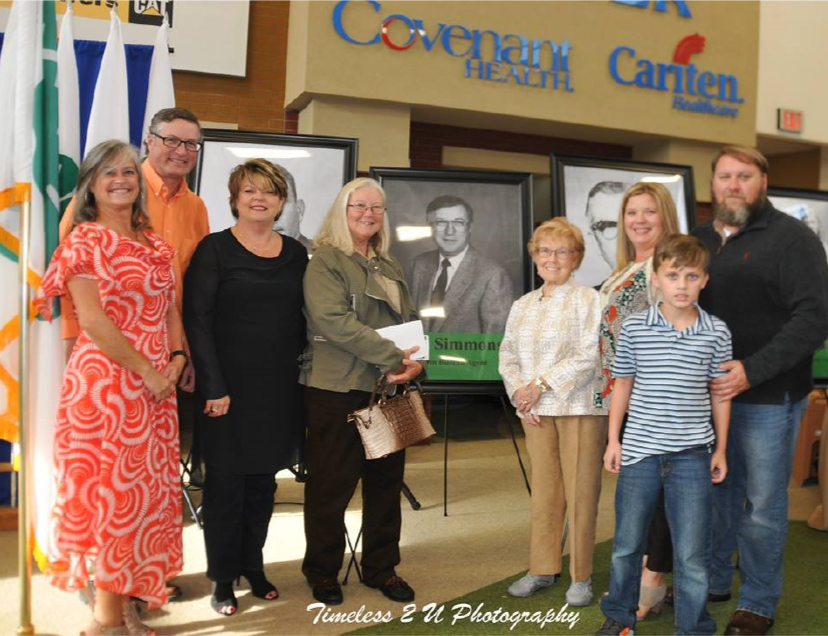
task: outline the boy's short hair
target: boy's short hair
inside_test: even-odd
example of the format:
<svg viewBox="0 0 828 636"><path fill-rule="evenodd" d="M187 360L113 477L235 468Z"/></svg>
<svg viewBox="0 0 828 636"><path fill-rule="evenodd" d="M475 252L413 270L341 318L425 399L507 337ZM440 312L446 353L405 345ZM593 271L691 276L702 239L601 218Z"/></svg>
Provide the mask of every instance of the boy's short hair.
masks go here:
<svg viewBox="0 0 828 636"><path fill-rule="evenodd" d="M681 234L669 234L661 239L655 249L653 260L653 270L657 271L663 263L671 264L675 263L675 267L699 267L707 274L710 258L709 249L697 237Z"/></svg>

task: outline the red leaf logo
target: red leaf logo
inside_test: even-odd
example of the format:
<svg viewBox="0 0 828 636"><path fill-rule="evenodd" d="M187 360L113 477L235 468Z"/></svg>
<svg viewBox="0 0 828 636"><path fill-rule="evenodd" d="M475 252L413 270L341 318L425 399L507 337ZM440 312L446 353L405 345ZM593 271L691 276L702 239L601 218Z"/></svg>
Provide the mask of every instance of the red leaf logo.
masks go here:
<svg viewBox="0 0 828 636"><path fill-rule="evenodd" d="M676 46L673 56L673 62L686 65L690 62L690 57L694 54L703 52L705 47L705 38L698 34L693 34L682 39Z"/></svg>

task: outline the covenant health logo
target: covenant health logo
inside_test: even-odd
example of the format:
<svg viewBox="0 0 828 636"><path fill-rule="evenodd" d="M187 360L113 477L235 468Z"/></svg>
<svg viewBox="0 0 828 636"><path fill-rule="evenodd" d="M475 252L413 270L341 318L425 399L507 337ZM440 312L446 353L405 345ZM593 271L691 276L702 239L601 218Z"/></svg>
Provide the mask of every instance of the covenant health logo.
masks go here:
<svg viewBox="0 0 828 636"><path fill-rule="evenodd" d="M437 50L456 58L464 58L463 70L465 78L544 89L574 91L570 83L569 54L573 47L566 39L559 43L546 39L531 39L515 33L503 33L490 29L471 29L459 24L425 24L422 19L409 17L403 14L394 14L371 21L367 40L365 25L355 24L356 15L346 20L346 9L352 0L342 0L336 4L332 17L334 28L340 37L351 44L364 46L383 45L394 51L403 52L417 45L429 52ZM377 14L381 14L381 3L376 0L365 0Z"/></svg>
<svg viewBox="0 0 828 636"><path fill-rule="evenodd" d="M672 108L724 117L738 117L739 109L731 104L742 104L745 100L739 95L738 80L734 75L701 70L689 60L692 55L704 52L705 37L695 34L683 38L677 45L673 55L673 63L654 62L645 58L639 58L636 49L628 46L618 46L611 53L609 59L609 71L613 80L622 85L674 93Z"/></svg>

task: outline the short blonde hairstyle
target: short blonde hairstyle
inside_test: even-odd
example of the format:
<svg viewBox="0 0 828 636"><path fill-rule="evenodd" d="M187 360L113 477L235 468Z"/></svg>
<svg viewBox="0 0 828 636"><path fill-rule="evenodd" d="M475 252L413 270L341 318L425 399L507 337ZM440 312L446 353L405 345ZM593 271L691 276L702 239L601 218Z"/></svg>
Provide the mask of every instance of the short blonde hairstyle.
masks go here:
<svg viewBox="0 0 828 636"><path fill-rule="evenodd" d="M539 244L544 239L561 239L568 242L575 255L575 261L573 265L573 270L578 268L582 262L585 252L585 245L583 235L580 229L571 223L565 217L555 217L544 222L537 227L527 245L528 252L532 257L536 256Z"/></svg>
<svg viewBox="0 0 828 636"><path fill-rule="evenodd" d="M624 194L619 212L618 221L619 232L617 242L616 266L613 274L621 271L634 261L636 254L635 247L624 230L624 217L627 204L631 197L647 194L651 195L656 203L656 207L662 223L663 232L662 236L679 233L679 227L676 206L668 189L663 184L652 182L638 182L629 188Z"/></svg>
<svg viewBox="0 0 828 636"><path fill-rule="evenodd" d="M134 231L140 231L150 226L149 218L145 208L145 185L137 151L134 147L127 143L117 140L109 140L100 143L91 149L87 154L79 169L77 190L75 196L75 204L72 224L73 228L85 222L97 221L99 214L96 201L91 189L105 168L121 158L126 158L132 161L136 171L139 191L139 195L134 202L131 217L131 226Z"/></svg>
<svg viewBox="0 0 828 636"><path fill-rule="evenodd" d="M327 245L339 249L349 256L356 250L348 224L347 215L348 204L353 193L357 190L364 188L372 188L378 191L382 197L383 205L386 206L386 195L380 184L375 179L361 177L351 181L342 187L328 211L314 239L313 244L314 249ZM381 229L370 239L370 245L378 256L387 257L389 252L391 234L387 214L384 214Z"/></svg>
<svg viewBox="0 0 828 636"><path fill-rule="evenodd" d="M261 158L253 158L239 165L231 171L228 182L230 209L234 218L238 219L238 210L236 205L241 187L242 181L246 179L256 185L264 184L273 188L283 203L287 198L288 187L286 179L280 169L268 160ZM281 215L283 207L281 208L274 219L278 219Z"/></svg>

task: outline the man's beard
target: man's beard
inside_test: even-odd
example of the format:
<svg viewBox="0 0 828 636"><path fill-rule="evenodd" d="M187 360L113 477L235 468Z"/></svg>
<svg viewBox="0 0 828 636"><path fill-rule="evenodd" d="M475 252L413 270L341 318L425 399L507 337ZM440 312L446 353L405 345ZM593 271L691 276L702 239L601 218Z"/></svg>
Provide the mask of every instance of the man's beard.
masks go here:
<svg viewBox="0 0 828 636"><path fill-rule="evenodd" d="M724 225L741 228L745 226L752 216L762 209L763 209L767 201L765 193L761 193L752 203L746 203L735 209L729 209L722 203L716 203L714 206L714 218Z"/></svg>

